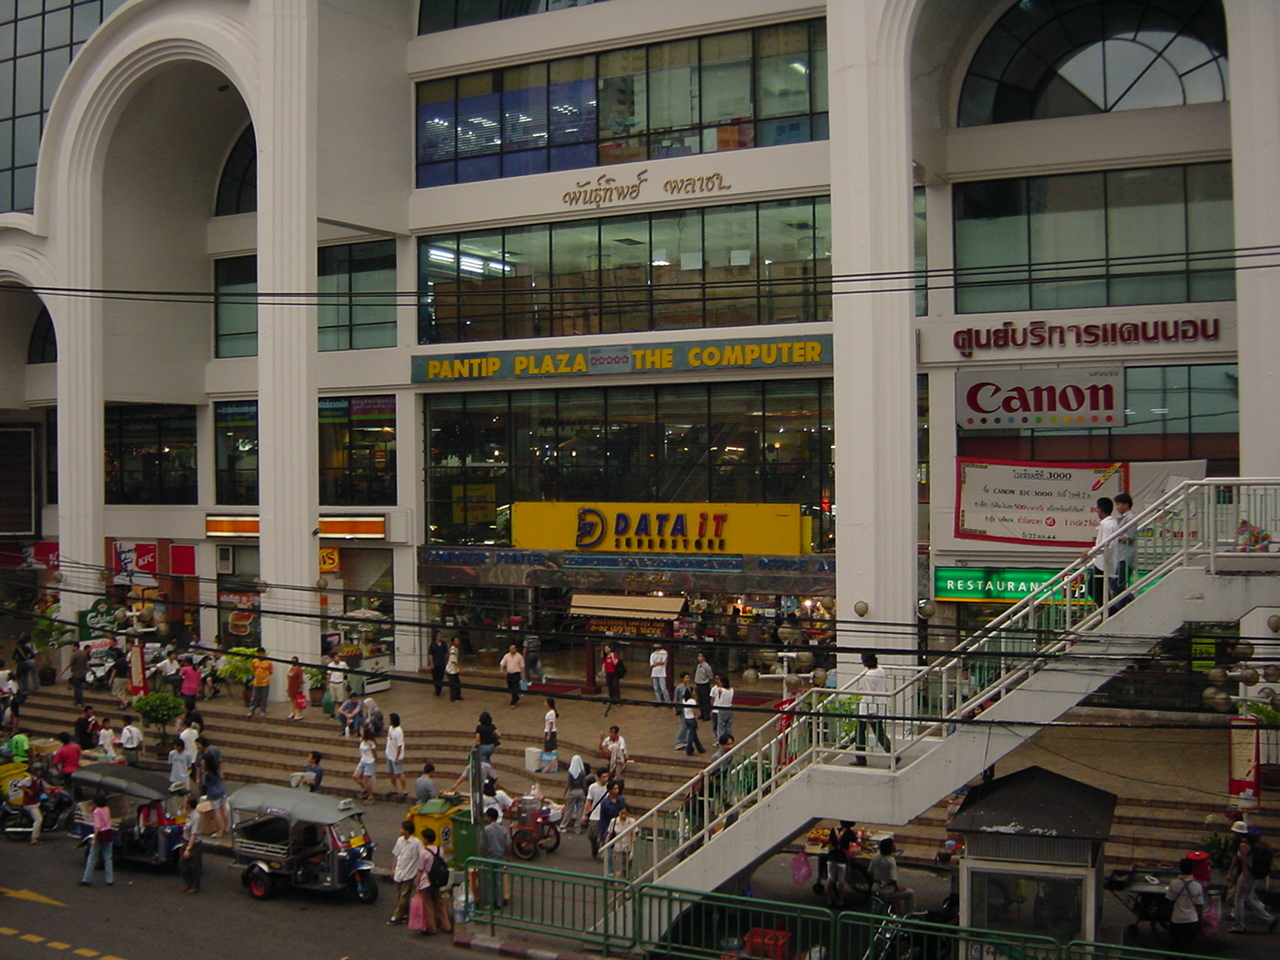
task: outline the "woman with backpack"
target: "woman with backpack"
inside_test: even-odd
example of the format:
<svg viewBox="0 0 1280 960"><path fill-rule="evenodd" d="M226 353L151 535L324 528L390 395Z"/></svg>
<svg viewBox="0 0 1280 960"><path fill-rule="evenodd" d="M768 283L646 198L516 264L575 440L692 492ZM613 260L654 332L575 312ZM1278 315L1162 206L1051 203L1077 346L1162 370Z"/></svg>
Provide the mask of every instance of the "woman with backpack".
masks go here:
<svg viewBox="0 0 1280 960"><path fill-rule="evenodd" d="M1251 907L1267 924L1267 933L1274 933L1279 919L1269 911L1259 898L1256 891L1258 880L1267 878L1270 874L1272 857L1270 848L1261 836L1261 828L1255 825L1247 825L1242 821L1236 821L1231 830L1241 838L1228 871L1227 882L1236 881L1233 933L1246 933L1246 910Z"/></svg>
<svg viewBox="0 0 1280 960"><path fill-rule="evenodd" d="M422 829L423 851L420 855L417 879L418 893L422 901L422 920L421 932L429 936L437 932L451 933L453 928L448 891L451 876L446 857L436 843L437 835L432 828L426 827ZM411 923L411 929L419 929Z"/></svg>
<svg viewBox="0 0 1280 960"><path fill-rule="evenodd" d="M1204 889L1193 877L1194 861L1189 858L1182 858L1179 865L1179 875L1169 883L1165 896L1171 903L1169 928L1171 951L1171 956L1187 953L1199 932L1201 918L1205 905Z"/></svg>

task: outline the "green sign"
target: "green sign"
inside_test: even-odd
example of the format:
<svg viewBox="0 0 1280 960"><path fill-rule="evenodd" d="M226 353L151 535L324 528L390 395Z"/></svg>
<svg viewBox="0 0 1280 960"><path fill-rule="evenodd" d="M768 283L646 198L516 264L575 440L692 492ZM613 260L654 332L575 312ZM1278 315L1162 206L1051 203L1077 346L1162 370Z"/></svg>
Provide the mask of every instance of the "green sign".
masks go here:
<svg viewBox="0 0 1280 960"><path fill-rule="evenodd" d="M937 567L934 572L934 596L936 600L977 602L988 601L1017 602L1057 575L1057 569L1034 569L955 567Z"/></svg>
<svg viewBox="0 0 1280 960"><path fill-rule="evenodd" d="M89 608L78 613L80 642L99 641L105 639L114 640L115 632L121 628L120 622L116 620L115 614L117 607L104 597L93 601Z"/></svg>

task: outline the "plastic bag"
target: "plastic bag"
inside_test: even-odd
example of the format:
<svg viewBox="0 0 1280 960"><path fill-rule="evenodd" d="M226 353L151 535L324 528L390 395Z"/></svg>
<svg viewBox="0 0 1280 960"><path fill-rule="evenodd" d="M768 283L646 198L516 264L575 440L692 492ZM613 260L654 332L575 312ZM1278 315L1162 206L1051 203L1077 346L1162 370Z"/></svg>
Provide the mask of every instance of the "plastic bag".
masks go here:
<svg viewBox="0 0 1280 960"><path fill-rule="evenodd" d="M1220 912L1217 902L1211 897L1207 897L1205 906L1200 919L1200 934L1207 939L1214 938L1219 934L1220 920Z"/></svg>
<svg viewBox="0 0 1280 960"><path fill-rule="evenodd" d="M334 699L331 690L326 688L321 703L322 711L325 716L333 717L335 709Z"/></svg>
<svg viewBox="0 0 1280 960"><path fill-rule="evenodd" d="M791 869L793 881L797 887L805 887L814 874L807 854L802 851L794 855L791 859Z"/></svg>

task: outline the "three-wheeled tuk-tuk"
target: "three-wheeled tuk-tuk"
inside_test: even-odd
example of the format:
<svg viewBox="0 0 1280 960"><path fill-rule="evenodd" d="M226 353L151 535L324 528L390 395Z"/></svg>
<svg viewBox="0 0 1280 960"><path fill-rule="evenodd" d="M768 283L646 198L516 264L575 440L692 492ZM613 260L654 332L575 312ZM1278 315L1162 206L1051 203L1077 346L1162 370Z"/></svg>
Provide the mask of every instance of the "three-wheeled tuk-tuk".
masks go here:
<svg viewBox="0 0 1280 960"><path fill-rule="evenodd" d="M184 794L172 790L167 775L111 763L97 763L79 768L69 778L77 801L71 831L73 836L83 840L93 833L93 798L100 794L105 796L115 832L113 858L163 865L176 862L182 845L182 825L185 820Z"/></svg>
<svg viewBox="0 0 1280 960"><path fill-rule="evenodd" d="M285 885L327 891L350 891L360 902L374 903L378 895L377 881L373 874L374 845L352 801L278 786L255 784L238 789L228 800L231 811L234 866L243 870L241 880L255 899L268 899Z"/></svg>

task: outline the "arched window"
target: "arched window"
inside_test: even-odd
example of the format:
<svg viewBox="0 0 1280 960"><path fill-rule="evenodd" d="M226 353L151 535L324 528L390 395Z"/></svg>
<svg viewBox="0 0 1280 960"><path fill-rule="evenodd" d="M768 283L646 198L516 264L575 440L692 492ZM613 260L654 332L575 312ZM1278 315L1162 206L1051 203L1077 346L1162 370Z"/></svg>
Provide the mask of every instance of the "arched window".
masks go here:
<svg viewBox="0 0 1280 960"><path fill-rule="evenodd" d="M1009 8L983 40L972 59L960 98L958 122L961 127L1220 101L1228 99L1228 67L1225 17L1221 0L1021 0Z"/></svg>
<svg viewBox="0 0 1280 960"><path fill-rule="evenodd" d="M33 325L29 340L27 364L35 364L56 363L58 358L56 334L53 322L47 308L42 307Z"/></svg>
<svg viewBox="0 0 1280 960"><path fill-rule="evenodd" d="M225 164L219 184L216 205L216 217L257 211L257 188L256 141L253 127L250 123L243 132L233 147Z"/></svg>

